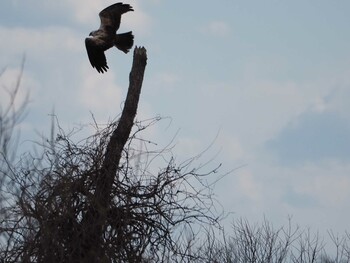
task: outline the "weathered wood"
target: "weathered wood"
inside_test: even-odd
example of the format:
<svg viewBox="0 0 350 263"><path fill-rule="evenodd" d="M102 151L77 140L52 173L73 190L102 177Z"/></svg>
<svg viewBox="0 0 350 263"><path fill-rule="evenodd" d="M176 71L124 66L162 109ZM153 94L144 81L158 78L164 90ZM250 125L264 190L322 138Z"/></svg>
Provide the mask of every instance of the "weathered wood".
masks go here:
<svg viewBox="0 0 350 263"><path fill-rule="evenodd" d="M98 179L95 193L97 198L102 198L100 204L104 206L108 205L110 192L112 188L112 184L117 171L123 149L129 137L137 111L138 104L147 60L146 49L143 47L136 47L134 50L134 58L132 67L129 78L129 87L122 114L117 127L113 132L107 147L102 168L102 173Z"/></svg>
<svg viewBox="0 0 350 263"><path fill-rule="evenodd" d="M106 150L102 167L100 173L96 174L95 189L90 208L85 215L83 219L84 228L87 232L83 233L81 251L83 262L97 262L102 260L103 256L103 234L106 226L107 214L111 201L111 193L115 176L117 176L117 172L123 149L130 135L136 114L147 60L146 48L142 47L135 47L132 67L129 78L129 87L123 110L117 126L110 137Z"/></svg>

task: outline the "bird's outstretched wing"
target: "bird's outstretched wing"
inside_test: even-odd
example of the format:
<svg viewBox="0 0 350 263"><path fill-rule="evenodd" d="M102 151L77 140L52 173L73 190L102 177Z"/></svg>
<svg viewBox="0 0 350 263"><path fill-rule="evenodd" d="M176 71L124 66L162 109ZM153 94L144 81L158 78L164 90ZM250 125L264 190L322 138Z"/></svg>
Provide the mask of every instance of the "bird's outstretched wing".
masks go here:
<svg viewBox="0 0 350 263"><path fill-rule="evenodd" d="M121 15L129 11L134 11L132 7L128 4L118 3L116 3L102 10L99 14L99 15L101 22L100 29L105 30L110 30L116 32L119 28L121 19Z"/></svg>
<svg viewBox="0 0 350 263"><path fill-rule="evenodd" d="M107 72L108 67L107 64L106 57L104 53L105 48L104 47L104 46L98 39L94 38L85 38L85 43L89 59L92 66L92 67L96 68L99 73L102 73Z"/></svg>

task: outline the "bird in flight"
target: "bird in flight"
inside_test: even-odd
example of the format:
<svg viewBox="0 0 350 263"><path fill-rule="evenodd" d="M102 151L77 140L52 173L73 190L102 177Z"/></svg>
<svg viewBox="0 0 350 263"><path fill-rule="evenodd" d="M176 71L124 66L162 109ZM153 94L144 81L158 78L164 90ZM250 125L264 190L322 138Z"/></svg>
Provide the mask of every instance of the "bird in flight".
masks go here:
<svg viewBox="0 0 350 263"><path fill-rule="evenodd" d="M100 73L107 72L108 67L104 51L114 46L125 53L128 53L132 46L134 41L134 37L131 31L126 33L116 34L116 32L119 28L122 14L123 14L129 11L134 11L130 5L121 3L116 3L102 10L99 15L101 21L99 29L91 32L87 38L85 39L85 43L89 59L92 66L94 68Z"/></svg>

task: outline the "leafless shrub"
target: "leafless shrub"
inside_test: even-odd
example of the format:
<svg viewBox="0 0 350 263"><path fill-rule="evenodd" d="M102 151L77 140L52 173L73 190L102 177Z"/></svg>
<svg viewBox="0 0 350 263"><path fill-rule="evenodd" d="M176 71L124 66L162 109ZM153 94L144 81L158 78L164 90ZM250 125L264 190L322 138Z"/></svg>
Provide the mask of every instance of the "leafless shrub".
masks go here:
<svg viewBox="0 0 350 263"><path fill-rule="evenodd" d="M192 245L191 252L195 259L190 262L233 263L290 263L294 262L303 263L310 263L314 262L321 263L346 263L350 262L349 255L349 236L347 233L341 237L337 237L330 233L330 236L332 241L330 245L335 247L334 251L329 247L326 249L324 241L319 238L318 234L312 234L311 229L304 229L293 225L291 219L286 226L275 229L266 219L261 223L250 224L246 219L239 219L232 222L232 229L217 231L212 230L207 232L206 238L200 238L200 244Z"/></svg>
<svg viewBox="0 0 350 263"><path fill-rule="evenodd" d="M28 98L27 96L19 102L19 97L20 85L22 77L24 64L24 58L19 73L19 74L13 86L7 86L1 82L1 91L0 120L0 223L5 220L7 215L5 207L13 203L8 189L13 187L12 181L9 177L12 171L13 166L11 164L15 163L18 138L18 130L16 130L17 125L22 121L25 115L25 110L28 102ZM0 72L0 82L2 79L3 75L6 71L6 68ZM2 233L2 229L0 229L0 233Z"/></svg>
<svg viewBox="0 0 350 263"><path fill-rule="evenodd" d="M91 225L86 215L92 208L97 209L94 193L96 188L95 181L100 172L107 142L116 124L112 124L83 142L76 144L63 133L57 135L53 148L50 142L44 149L44 154L38 158L26 156L21 165L13 169L11 179L22 191L12 193L16 205L8 207L6 213L10 216L2 221L2 238L7 239L7 247L1 252L8 262L17 262L19 259L24 262L73 262L81 259L85 244L78 243ZM202 177L214 173L215 169L204 174L200 172L201 167L197 168L190 167L191 161L177 165L171 156L165 167L156 172L149 170L150 162L140 163L137 169L131 163L136 158L145 159L164 158L164 151L140 152L134 148L133 141L137 139L137 134L146 127L139 122L138 128L129 139L114 179L111 200L107 213L102 240L91 240L91 242L100 242L106 262L139 262L145 254L152 255L152 260L158 262L163 261L165 253L187 255L177 241L182 237L181 229L194 223L217 224L219 219L212 213L213 203L210 193L203 183ZM203 185L201 190L192 184Z"/></svg>
<svg viewBox="0 0 350 263"><path fill-rule="evenodd" d="M220 165L213 168L203 165L194 165L200 155L179 164L172 152L173 144L158 150L152 142L141 138L144 130L158 122L158 118L140 122L134 120L143 75L133 73L130 77L130 85L127 102L120 119L104 127L94 124L95 134L83 140L77 142L72 139L72 133L65 134L53 115L52 137L41 142L41 154L27 154L14 161L15 148L13 142L14 128L24 115L25 103L16 109L15 102L20 80L10 95L10 103L0 111L0 174L0 262L142 262L146 263L161 262L256 263L283 263L287 262L310 263L341 263L350 262L350 234L339 236L329 231L335 253L327 253L323 241L309 230L304 230L289 223L286 227L274 228L266 219L260 224L252 224L243 219L233 221L231 230L220 228L221 213L217 213L212 186L207 180L208 176L216 174Z"/></svg>
<svg viewBox="0 0 350 263"><path fill-rule="evenodd" d="M192 167L193 159L177 164L175 158L171 153L171 148L149 151L136 148L141 142L146 150L148 141L141 140L139 134L148 127L157 121L157 119L141 122L133 122L140 91L145 63L145 49L135 49L135 59L130 77L130 86L124 109L120 119L103 128L96 126L96 133L87 139L76 142L58 126L57 136L43 141L41 155L27 154L7 171L5 175L8 179L7 192L11 200L3 208L4 215L0 222L0 258L6 262L140 262L145 261L158 262L191 259L192 255L183 245L184 235L189 231L193 234L192 224L217 226L220 218L212 212L214 206L211 189L204 179L209 175L217 172L217 167L205 172L206 166ZM163 168L151 165L158 160L163 161Z"/></svg>
<svg viewBox="0 0 350 263"><path fill-rule="evenodd" d="M0 147L1 151L2 159L10 159L14 157L13 155L15 152L17 139L12 137L16 135L16 133L14 130L17 124L19 124L23 119L25 115L25 111L28 101L28 94L20 103L18 94L20 90L20 86L24 67L24 58L16 81L13 86L9 87L5 85L1 85L2 92L3 96L0 102L6 105L0 105ZM0 72L0 80L3 75L6 71L6 68Z"/></svg>

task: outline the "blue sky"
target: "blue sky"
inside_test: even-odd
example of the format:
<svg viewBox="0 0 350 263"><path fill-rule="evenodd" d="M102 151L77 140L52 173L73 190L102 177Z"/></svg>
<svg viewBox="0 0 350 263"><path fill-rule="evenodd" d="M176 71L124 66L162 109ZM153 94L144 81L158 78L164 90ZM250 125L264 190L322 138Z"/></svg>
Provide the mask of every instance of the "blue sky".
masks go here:
<svg viewBox="0 0 350 263"><path fill-rule="evenodd" d="M120 32L132 30L135 35L135 45L147 47L149 57L142 93L138 119L147 119L158 115L172 117L149 131L151 140L166 144L177 132L175 153L180 160L200 152L213 142L212 146L206 154L208 158L217 153L216 161L223 164L223 172L240 167L217 184L217 195L226 210L234 212L235 217L246 217L254 221L265 217L278 225L286 224L288 216L292 215L296 223L322 231L330 229L341 232L347 229L350 216L350 66L349 1L297 0L292 1L252 0L193 1L137 0L129 2L136 10L123 16ZM25 140L49 131L50 125L50 114L54 108L62 126L67 129L91 122L91 111L99 123L104 123L118 114L125 96L133 53L126 55L116 50L109 50L106 55L110 69L106 74L99 74L90 66L85 49L84 38L99 26L98 11L115 2L108 0L43 1L35 0L7 0L0 3L0 69L7 68L0 80L2 87L11 87L18 73L23 55L25 54L25 71L23 76L21 97L29 90L31 99L27 117L21 126L23 139L22 148L30 144ZM0 90L0 102L4 103L3 89Z"/></svg>

